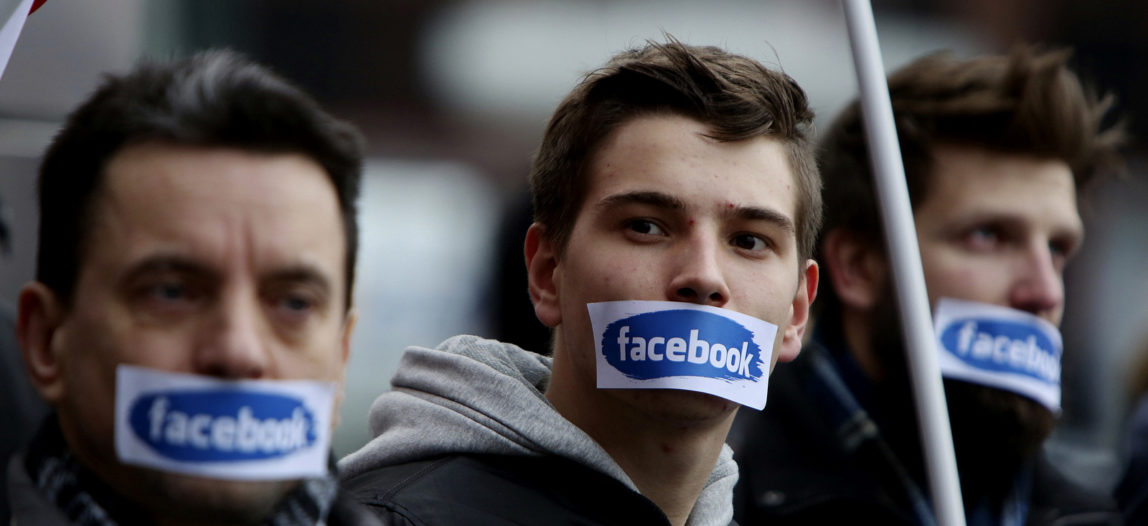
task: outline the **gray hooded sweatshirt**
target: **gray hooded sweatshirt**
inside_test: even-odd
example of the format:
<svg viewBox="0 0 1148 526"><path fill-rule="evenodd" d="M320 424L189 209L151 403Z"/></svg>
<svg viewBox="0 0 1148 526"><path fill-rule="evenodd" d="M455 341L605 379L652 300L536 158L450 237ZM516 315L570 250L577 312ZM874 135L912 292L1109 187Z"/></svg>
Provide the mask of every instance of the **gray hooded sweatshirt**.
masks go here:
<svg viewBox="0 0 1148 526"><path fill-rule="evenodd" d="M435 348L408 347L392 380L392 390L377 397L370 410L370 425L374 438L361 449L343 458L338 465L343 479L371 470L451 454L554 455L570 459L613 477L638 493L637 487L617 463L590 436L558 414L543 394L550 375L551 359L502 342L467 335L450 338ZM733 520L732 495L738 472L730 448L725 445L687 521L688 526L726 526Z"/></svg>

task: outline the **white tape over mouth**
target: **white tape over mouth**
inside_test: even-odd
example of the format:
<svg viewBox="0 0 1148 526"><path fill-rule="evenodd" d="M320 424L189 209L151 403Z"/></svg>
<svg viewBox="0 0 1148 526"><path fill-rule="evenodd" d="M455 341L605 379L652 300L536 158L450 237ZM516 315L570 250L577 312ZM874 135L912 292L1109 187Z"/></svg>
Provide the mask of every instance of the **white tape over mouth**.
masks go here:
<svg viewBox="0 0 1148 526"><path fill-rule="evenodd" d="M327 472L333 407L336 388L335 383L303 380L224 380L196 375L167 372L129 365L120 365L117 370L115 425L116 456L124 463L183 474L230 480L277 480L322 476Z"/></svg>
<svg viewBox="0 0 1148 526"><path fill-rule="evenodd" d="M773 347L779 329L776 325L732 310L680 302L656 301L614 301L588 304L597 358L597 387L601 389L676 389L707 393L759 410L765 406Z"/></svg>
<svg viewBox="0 0 1148 526"><path fill-rule="evenodd" d="M1025 312L1005 307L942 297L935 308L934 323L938 344L940 370L944 377L1014 392L1037 401L1054 413L1060 411L1062 339L1058 328L1046 320Z"/></svg>

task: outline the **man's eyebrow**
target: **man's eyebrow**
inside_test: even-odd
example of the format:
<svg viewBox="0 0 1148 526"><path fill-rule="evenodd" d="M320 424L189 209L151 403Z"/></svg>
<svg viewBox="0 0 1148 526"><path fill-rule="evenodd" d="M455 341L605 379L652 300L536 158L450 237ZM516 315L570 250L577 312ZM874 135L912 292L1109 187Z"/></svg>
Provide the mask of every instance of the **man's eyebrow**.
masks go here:
<svg viewBox="0 0 1148 526"><path fill-rule="evenodd" d="M157 254L146 258L130 267L125 276L126 280L149 274L164 273L175 273L195 276L200 278L217 280L221 278L221 274L216 270L202 263L188 257L174 254ZM280 282L312 283L322 288L324 293L329 293L332 289L332 283L328 276L313 265L302 263L293 263L264 273L261 280Z"/></svg>
<svg viewBox="0 0 1148 526"><path fill-rule="evenodd" d="M737 206L729 212L733 216L744 220L755 221L763 221L772 223L788 232L795 232L795 227L793 221L787 216L777 211L765 208L749 206Z"/></svg>
<svg viewBox="0 0 1148 526"><path fill-rule="evenodd" d="M310 283L320 287L324 293L330 293L333 289L331 279L317 267L306 263L294 263L276 269L266 273L262 276L262 280L279 282Z"/></svg>
<svg viewBox="0 0 1148 526"><path fill-rule="evenodd" d="M630 204L641 204L676 211L685 211L688 207L683 200L668 194L652 191L634 191L607 196L596 204L596 208L605 209ZM745 220L754 221L763 221L772 223L789 232L795 232L794 222L787 216L772 209L750 206L736 206L728 211L729 215Z"/></svg>
<svg viewBox="0 0 1148 526"><path fill-rule="evenodd" d="M960 228L968 228L972 226L985 224L998 225L1017 230L1028 228L1029 223L1023 215L1007 211L979 211L972 213L966 218L959 222ZM1051 228L1053 236L1070 236L1081 242L1086 234L1083 222L1077 221L1058 223Z"/></svg>
<svg viewBox="0 0 1148 526"><path fill-rule="evenodd" d="M639 204L677 211L685 211L687 207L684 201L673 196L659 192L649 191L636 191L616 194L608 196L597 203L596 207L600 209L606 209L631 204Z"/></svg>
<svg viewBox="0 0 1148 526"><path fill-rule="evenodd" d="M217 271L202 263L182 255L162 253L148 256L131 266L124 275L126 279L153 273L175 273L192 275L204 278L218 279L219 275Z"/></svg>

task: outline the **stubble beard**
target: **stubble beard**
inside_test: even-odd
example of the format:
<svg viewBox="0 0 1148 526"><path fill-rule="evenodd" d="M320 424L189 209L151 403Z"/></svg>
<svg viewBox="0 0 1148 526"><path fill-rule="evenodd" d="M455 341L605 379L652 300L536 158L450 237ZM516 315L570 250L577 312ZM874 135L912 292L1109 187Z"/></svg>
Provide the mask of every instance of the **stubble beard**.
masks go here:
<svg viewBox="0 0 1148 526"><path fill-rule="evenodd" d="M271 481L236 481L212 479L148 470L140 470L148 474L139 481L150 489L141 504L150 511L153 517L175 517L182 523L223 524L257 524L269 517L287 494L299 484L299 480Z"/></svg>
<svg viewBox="0 0 1148 526"><path fill-rule="evenodd" d="M953 379L943 379L957 464L966 501L986 495L1005 495L1011 489L1016 471L1036 455L1054 427L1056 419L1052 412L1036 401L1012 392ZM871 343L873 351L884 368L886 378L876 386L879 398L902 407L892 407L897 412L908 411L909 418L899 419L907 424L892 432L909 436L905 438L886 437L892 442L906 442L915 445L914 458L920 458L919 442L915 428L917 424L915 409L910 405L913 398L898 312L889 290L873 313ZM915 460L909 470L920 471L919 460Z"/></svg>

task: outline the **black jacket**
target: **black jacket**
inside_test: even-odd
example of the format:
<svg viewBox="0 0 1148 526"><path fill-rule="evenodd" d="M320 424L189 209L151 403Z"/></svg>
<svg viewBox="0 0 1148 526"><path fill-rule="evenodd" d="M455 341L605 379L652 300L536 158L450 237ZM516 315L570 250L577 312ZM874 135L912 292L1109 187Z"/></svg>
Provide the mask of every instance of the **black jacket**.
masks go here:
<svg viewBox="0 0 1148 526"><path fill-rule="evenodd" d="M842 403L829 391L846 387L838 375L834 361L825 349L813 342L794 362L779 367L771 377L767 409L761 412L742 411L729 438L739 464L740 477L735 493L735 519L743 525L846 524L918 525L932 522L926 498L898 459L898 455L882 438L878 426L860 407ZM1026 525L1112 525L1122 523L1113 503L1107 497L1084 490L1064 478L1043 457L1034 460Z"/></svg>
<svg viewBox="0 0 1148 526"><path fill-rule="evenodd" d="M611 477L581 464L555 456L481 455L458 454L367 471L344 481L342 487L360 502L370 507L385 522L396 526L429 525L669 525L666 516L653 502Z"/></svg>
<svg viewBox="0 0 1148 526"><path fill-rule="evenodd" d="M373 403L370 419L375 436L366 446L339 461L342 484L360 500L397 524L465 525L480 524L667 524L665 514L639 491L625 472L596 441L556 411L543 394L550 377L551 360L508 344L465 335L449 339L436 349L408 348L392 381L392 388ZM696 500L688 520L691 526L726 526L732 519L732 489L737 477L732 453L723 447Z"/></svg>

